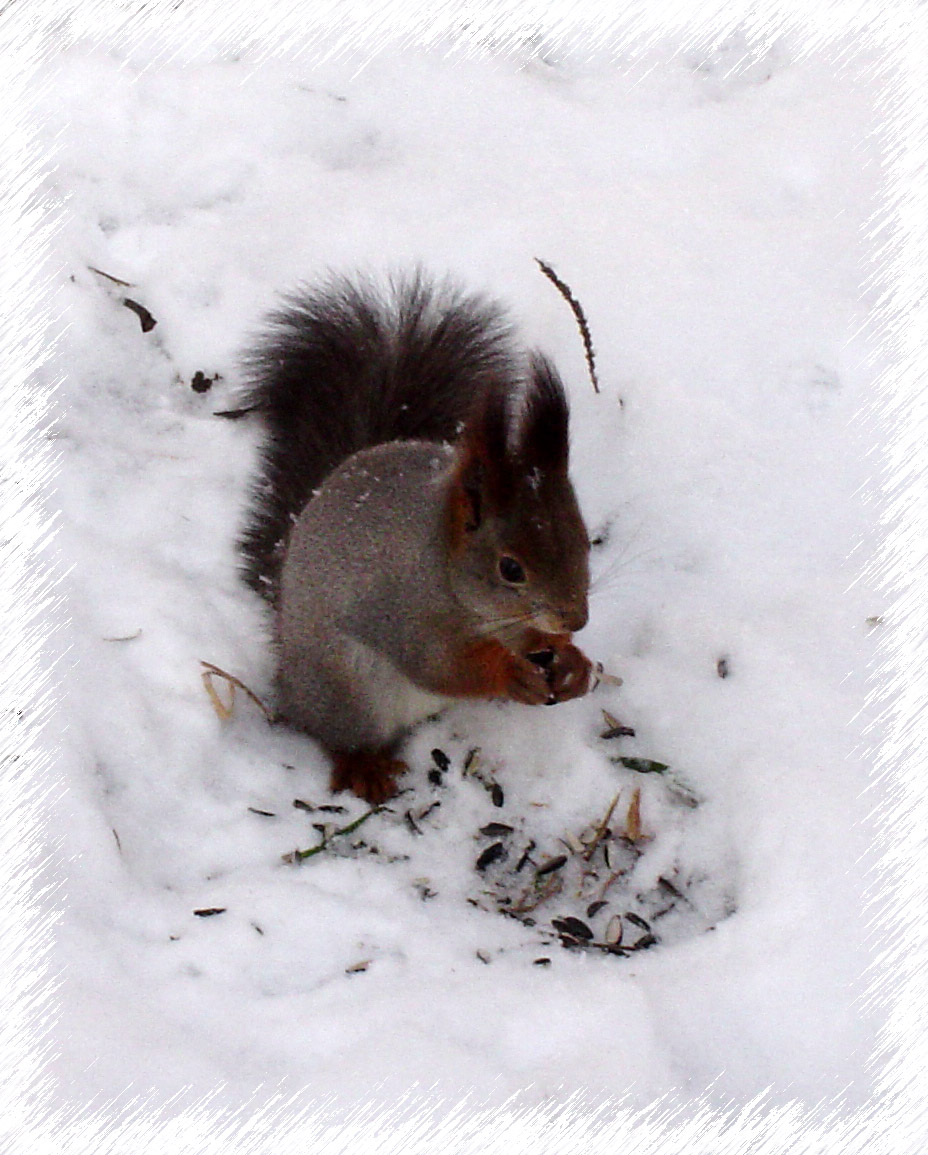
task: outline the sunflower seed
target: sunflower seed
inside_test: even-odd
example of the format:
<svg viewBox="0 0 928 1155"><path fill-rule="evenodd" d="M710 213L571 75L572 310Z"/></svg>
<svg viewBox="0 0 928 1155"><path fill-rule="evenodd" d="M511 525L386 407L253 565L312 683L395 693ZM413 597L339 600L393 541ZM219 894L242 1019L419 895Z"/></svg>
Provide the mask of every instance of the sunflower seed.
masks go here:
<svg viewBox="0 0 928 1155"><path fill-rule="evenodd" d="M560 855L546 861L536 869L536 878L560 869L567 863L567 855Z"/></svg>
<svg viewBox="0 0 928 1155"><path fill-rule="evenodd" d="M479 834L490 837L501 837L513 833L514 827L503 823L495 822L491 822L480 829Z"/></svg>
<svg viewBox="0 0 928 1155"><path fill-rule="evenodd" d="M560 933L578 940L588 941L594 939L593 931L585 922L573 916L567 916L551 920L552 926Z"/></svg>
<svg viewBox="0 0 928 1155"><path fill-rule="evenodd" d="M621 943L623 935L623 924L620 916L616 915L612 917L607 925L604 937L604 941L611 946L617 946Z"/></svg>
<svg viewBox="0 0 928 1155"><path fill-rule="evenodd" d="M481 853L476 862L475 867L478 871L484 871L491 865L497 861L506 857L507 852L504 846L500 841L492 844Z"/></svg>

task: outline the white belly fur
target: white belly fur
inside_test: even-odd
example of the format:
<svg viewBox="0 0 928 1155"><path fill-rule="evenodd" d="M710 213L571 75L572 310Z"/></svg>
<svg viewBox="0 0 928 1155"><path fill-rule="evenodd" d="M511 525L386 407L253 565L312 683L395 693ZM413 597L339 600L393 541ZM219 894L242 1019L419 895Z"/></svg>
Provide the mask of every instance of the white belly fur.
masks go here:
<svg viewBox="0 0 928 1155"><path fill-rule="evenodd" d="M350 639L350 661L351 670L357 675L357 684L370 687L368 695L370 712L377 720L386 740L390 740L401 732L445 708L453 699L423 690L413 683L382 654L356 639Z"/></svg>

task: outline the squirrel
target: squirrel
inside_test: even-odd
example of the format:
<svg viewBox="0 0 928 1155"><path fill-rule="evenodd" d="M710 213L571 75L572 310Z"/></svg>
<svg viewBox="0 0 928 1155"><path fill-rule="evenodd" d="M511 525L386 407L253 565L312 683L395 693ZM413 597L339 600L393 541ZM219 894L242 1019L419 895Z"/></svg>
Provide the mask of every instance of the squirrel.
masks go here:
<svg viewBox="0 0 928 1155"><path fill-rule="evenodd" d="M271 603L275 617L277 717L316 738L332 758L331 790L348 790L376 805L393 796L406 765L395 754L409 728L456 699L506 699L529 705L558 703L587 693L592 664L570 638L588 621L589 538L568 472L568 405L562 381L546 356L518 349L504 307L482 295L466 293L449 280L436 283L419 270L380 288L370 280L332 274L322 284L287 295L243 360L245 408L258 411L267 429L249 516L239 543L245 581Z"/></svg>

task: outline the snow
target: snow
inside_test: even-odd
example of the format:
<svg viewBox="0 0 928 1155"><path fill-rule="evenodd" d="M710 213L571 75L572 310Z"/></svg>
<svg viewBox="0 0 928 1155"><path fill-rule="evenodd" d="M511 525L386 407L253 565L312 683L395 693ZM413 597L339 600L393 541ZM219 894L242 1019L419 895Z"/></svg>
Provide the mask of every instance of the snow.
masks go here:
<svg viewBox="0 0 928 1155"><path fill-rule="evenodd" d="M222 1108L260 1102L277 1089L342 1116L359 1102L393 1102L413 1085L446 1096L558 1106L579 1091L643 1108L664 1095L669 1105L834 1102L851 1113L870 1099L879 1013L861 1000L876 950L863 929L875 840L865 694L886 600L860 572L878 539L872 456L861 418L883 358L869 321L877 301L864 225L881 204L880 84L863 47L848 59L783 38L739 64L738 41L701 53L666 41L635 57L562 50L467 58L411 47L385 48L368 63L234 56L155 66L88 41L65 47L39 72L41 134L55 160L44 191L67 204L54 244L60 335L44 381L62 376L53 439L61 466L47 505L60 512L56 542L69 620L55 639L62 658L58 769L67 791L53 804L57 857L67 882L54 955L62 980L53 1067L58 1105L126 1103L136 1094L172 1113L210 1094ZM506 299L527 338L554 357L571 388L574 480L597 547L591 621L578 642L622 682L550 711L492 704L456 707L409 738L412 793L358 829L380 854L327 852L290 866L280 856L318 840L312 822L348 822L367 808L327 793L326 760L311 739L270 727L241 693L229 721L213 712L199 665L209 660L267 697L271 674L264 609L237 578L234 543L254 462L255 426L213 415L234 405L238 356L278 293L329 268L387 270L417 262ZM542 931L558 903L532 928L482 908L478 828L500 820L549 855L565 849L557 839L599 821L618 791L624 816L637 788L647 844L608 912L653 911L652 889L671 875L688 894L654 947L626 957L564 949ZM592 331L602 392L594 395L572 314L533 261L548 260L581 300ZM609 760L618 754L664 761L701 802L682 806L661 774L639 774ZM505 794L501 808L464 762L472 749ZM634 738L601 740L603 708L637 731ZM434 747L452 759L440 787L427 781ZM295 809L292 800L347 806L346 816ZM147 334L123 297L142 303L158 322ZM441 800L415 834L402 816ZM204 394L189 387L196 371L221 378Z"/></svg>

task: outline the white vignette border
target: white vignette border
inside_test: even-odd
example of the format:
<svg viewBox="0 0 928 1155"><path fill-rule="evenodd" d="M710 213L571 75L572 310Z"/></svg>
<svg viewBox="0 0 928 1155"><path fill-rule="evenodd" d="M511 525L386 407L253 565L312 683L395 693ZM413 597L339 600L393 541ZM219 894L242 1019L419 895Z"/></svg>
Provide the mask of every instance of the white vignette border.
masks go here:
<svg viewBox="0 0 928 1155"><path fill-rule="evenodd" d="M718 3L695 16L685 3L613 4L589 0L581 14L547 0L482 0L465 6L437 3L270 0L260 9L241 0L102 0L98 3L0 0L0 42L7 76L0 89L6 177L0 199L5 247L0 269L3 390L0 396L5 467L0 475L2 660L0 817L2 1014L2 1122L13 1151L171 1152L195 1155L303 1152L324 1143L327 1150L487 1152L585 1150L678 1153L917 1151L928 1136L926 997L925 869L928 801L919 774L927 737L925 638L928 634L928 475L926 471L928 286L928 6L913 0L885 5L877 16L863 4ZM658 1103L644 1113L576 1098L556 1109L486 1109L464 1102L440 1110L416 1089L387 1112L361 1112L354 1123L336 1129L284 1100L229 1114L202 1102L170 1119L147 1113L143 1104L115 1121L102 1109L64 1117L47 1109L45 1060L53 1045L54 988L43 962L53 929L54 891L37 860L48 848L41 822L44 795L54 788L54 746L41 722L54 714L56 685L43 655L63 609L43 554L55 527L39 497L55 467L42 431L51 404L29 382L47 355L50 299L43 280L54 232L37 192L45 162L30 132L29 81L54 42L110 42L129 54L142 42L151 67L193 54L246 43L271 54L311 50L314 37L324 34L328 45L374 54L389 41L445 44L455 35L465 51L481 51L490 38L499 52L532 30L608 48L673 32L703 42L720 40L736 27L759 39L787 28L802 36L807 51L841 37L876 47L885 63L883 107L888 143L886 199L871 227L880 250L881 342L892 367L880 381L868 415L879 450L883 550L870 564L892 605L881 666L873 672L873 694L881 710L881 745L872 758L882 782L882 877L872 896L868 932L887 944L871 977L871 998L890 1005L889 1024L873 1064L877 1073L875 1101L852 1118L834 1108L769 1107L762 1098L720 1115L694 1101L683 1118ZM35 722L25 726L17 712L27 702Z"/></svg>

